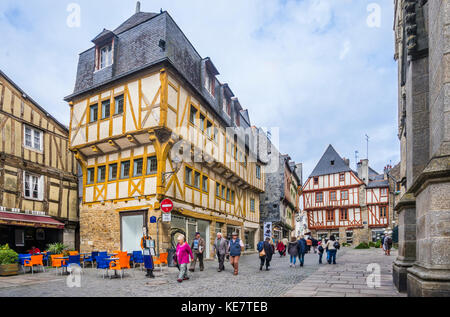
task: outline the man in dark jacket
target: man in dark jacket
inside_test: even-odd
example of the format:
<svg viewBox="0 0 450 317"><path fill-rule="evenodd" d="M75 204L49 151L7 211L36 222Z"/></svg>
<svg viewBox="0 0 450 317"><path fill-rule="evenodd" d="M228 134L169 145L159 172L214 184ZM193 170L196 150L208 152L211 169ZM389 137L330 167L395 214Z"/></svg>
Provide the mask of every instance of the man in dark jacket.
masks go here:
<svg viewBox="0 0 450 317"><path fill-rule="evenodd" d="M311 238L312 242L312 247L314 251L315 255L317 252L318 244L318 240L314 239L316 238Z"/></svg>
<svg viewBox="0 0 450 317"><path fill-rule="evenodd" d="M304 263L304 258L305 254L307 251L307 246L306 239L305 241L303 234L298 241L298 254L300 262L300 266L303 267Z"/></svg>
<svg viewBox="0 0 450 317"><path fill-rule="evenodd" d="M269 271L270 263L271 260L274 253L274 251L272 246L270 243L270 237L267 237L263 244L263 250L265 254L266 255L261 256L260 254L261 266L260 264L260 269L261 271L265 263L266 268L266 271Z"/></svg>
<svg viewBox="0 0 450 317"><path fill-rule="evenodd" d="M200 269L200 271L203 271L204 269L203 257L205 248L205 242L200 233L198 231L195 236L195 238L191 244L191 251L192 249L194 255L194 259L191 263L191 265L189 271L194 272L195 270L196 262L199 261Z"/></svg>

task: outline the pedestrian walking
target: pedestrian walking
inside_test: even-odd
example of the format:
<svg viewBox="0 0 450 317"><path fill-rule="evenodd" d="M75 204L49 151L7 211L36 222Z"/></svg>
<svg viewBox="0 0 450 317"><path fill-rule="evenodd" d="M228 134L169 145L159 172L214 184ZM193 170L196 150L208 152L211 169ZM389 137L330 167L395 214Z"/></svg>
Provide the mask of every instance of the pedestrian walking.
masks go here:
<svg viewBox="0 0 450 317"><path fill-rule="evenodd" d="M262 249L259 254L260 260L261 261L260 266L260 270L261 272L265 264L266 270L267 271L271 270L270 269L270 263L272 259L274 252L273 246L270 243L270 237L267 237L265 241L263 242Z"/></svg>
<svg viewBox="0 0 450 317"><path fill-rule="evenodd" d="M312 243L312 247L315 255L317 253L318 243L319 243L317 239L313 238L311 238Z"/></svg>
<svg viewBox="0 0 450 317"><path fill-rule="evenodd" d="M319 264L322 264L322 258L325 250L323 246L325 245L325 240L320 241L322 242L318 242L318 250L319 260Z"/></svg>
<svg viewBox="0 0 450 317"><path fill-rule="evenodd" d="M286 253L286 248L282 241L280 240L277 245L277 250L279 253L280 254L280 258L284 256Z"/></svg>
<svg viewBox="0 0 450 317"><path fill-rule="evenodd" d="M308 254L311 250L312 245L312 241L310 237L309 236L306 240L307 248L307 252Z"/></svg>
<svg viewBox="0 0 450 317"><path fill-rule="evenodd" d="M193 272L195 271L196 263L198 260L200 268L200 272L204 270L204 266L203 259L205 247L205 242L200 233L198 232L195 234L195 238L192 243L191 246L194 256L194 260L191 262L190 271Z"/></svg>
<svg viewBox="0 0 450 317"><path fill-rule="evenodd" d="M294 235L291 239L291 242L288 243L288 252L290 256L290 267L295 267L296 265L296 259L298 255L298 244L297 240Z"/></svg>
<svg viewBox="0 0 450 317"><path fill-rule="evenodd" d="M328 251L328 256L327 260L329 264L334 263L332 264L336 264L336 261L337 249L340 247L333 234L332 236L331 234L330 238L326 244L326 248Z"/></svg>
<svg viewBox="0 0 450 317"><path fill-rule="evenodd" d="M218 261L219 265L218 272L225 270L224 264L225 256L227 255L228 251L228 244L225 238L224 239L222 233L218 232L220 233L217 233L217 236L214 243L214 249L217 256Z"/></svg>
<svg viewBox="0 0 450 317"><path fill-rule="evenodd" d="M231 240L229 242L228 251L229 249L230 260L230 264L233 266L234 270L234 275L238 275L239 261L241 254L245 247L242 241L238 237L238 233L234 232L233 232Z"/></svg>
<svg viewBox="0 0 450 317"><path fill-rule="evenodd" d="M385 251L385 255L390 256L390 251L392 247L392 237L391 239L390 235L386 235L383 242L383 248Z"/></svg>
<svg viewBox="0 0 450 317"><path fill-rule="evenodd" d="M302 234L299 238L299 239L297 242L298 251L298 255L300 262L300 267L303 267L304 265L304 260L305 254L307 251L307 243Z"/></svg>
<svg viewBox="0 0 450 317"><path fill-rule="evenodd" d="M188 264L190 263L190 259L194 259L194 257L192 253L192 251L189 245L186 241L184 235L179 235L177 239L178 240L178 244L176 250L177 260L179 267L180 265L180 270L179 275L177 280L180 284L181 283L186 280L190 280L187 274L188 268Z"/></svg>

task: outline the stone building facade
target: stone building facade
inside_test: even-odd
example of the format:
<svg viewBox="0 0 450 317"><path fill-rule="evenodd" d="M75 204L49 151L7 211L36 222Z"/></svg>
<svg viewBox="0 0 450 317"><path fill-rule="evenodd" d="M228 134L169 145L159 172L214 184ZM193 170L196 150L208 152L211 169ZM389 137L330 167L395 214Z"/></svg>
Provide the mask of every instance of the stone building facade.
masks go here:
<svg viewBox="0 0 450 317"><path fill-rule="evenodd" d="M74 93L66 98L71 108L70 147L82 166L83 191L80 211L81 251L104 250L112 251L119 249L131 251L140 249L139 243L144 226L156 241L157 253L165 252L176 244L176 234L184 233L190 242L198 231L207 241L206 256L213 257L212 244L218 231L227 236L236 231L245 242L247 249L254 250L259 236L259 194L264 191L265 177L264 164L257 153L257 131L251 128L248 112L244 110L228 85L220 83L216 77L219 73L210 58L202 58L167 12L155 13L141 12L138 6L137 12L114 31L104 30L93 39L93 47L80 54ZM174 202L171 222L162 222L160 204L166 197ZM153 216L157 219L156 224L150 221Z"/></svg>
<svg viewBox="0 0 450 317"><path fill-rule="evenodd" d="M450 21L450 0L396 0L394 28L395 36L395 58L398 62L398 122L401 151L400 177L402 181L401 198L395 207L399 218L399 255L394 264L393 269L394 283L400 291L407 291L409 296L450 296L450 238L449 233L450 219L450 123L449 66L450 50L448 28Z"/></svg>
<svg viewBox="0 0 450 317"><path fill-rule="evenodd" d="M302 181L302 164L297 164L291 160L290 156L280 154L274 146L271 146L268 165L273 167L267 170L265 181L265 192L260 195L260 217L262 225L267 222L272 222L273 235L275 239L289 238L293 234L295 234L296 222L296 217L299 211L299 197ZM277 166L271 166L274 162Z"/></svg>

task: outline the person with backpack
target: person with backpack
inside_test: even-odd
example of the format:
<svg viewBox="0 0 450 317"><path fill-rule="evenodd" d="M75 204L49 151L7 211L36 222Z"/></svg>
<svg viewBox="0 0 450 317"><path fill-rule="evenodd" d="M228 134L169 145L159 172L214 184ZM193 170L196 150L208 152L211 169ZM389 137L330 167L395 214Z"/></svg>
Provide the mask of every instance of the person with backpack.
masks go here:
<svg viewBox="0 0 450 317"><path fill-rule="evenodd" d="M319 264L322 264L322 258L325 250L323 246L324 244L325 246L325 241L324 239L320 242L318 242L318 250L319 260Z"/></svg>
<svg viewBox="0 0 450 317"><path fill-rule="evenodd" d="M298 254L298 255L300 262L300 267L303 267L305 254L307 251L307 245L306 240L305 240L303 235L302 235L297 242Z"/></svg>
<svg viewBox="0 0 450 317"><path fill-rule="evenodd" d="M338 241L336 241L336 239L334 235L331 235L329 240L326 244L325 247L328 251L328 255L329 255L328 259L328 263L331 264L331 263L336 264L336 257L337 251L340 247L340 245Z"/></svg>
<svg viewBox="0 0 450 317"><path fill-rule="evenodd" d="M392 238L388 235L386 235L383 242L383 247L385 251L385 255L390 256L390 251L392 247Z"/></svg>
<svg viewBox="0 0 450 317"><path fill-rule="evenodd" d="M296 265L296 259L298 255L298 245L297 240L294 235L291 239L291 242L289 242L287 247L289 255L290 255L290 267L295 267Z"/></svg>
<svg viewBox="0 0 450 317"><path fill-rule="evenodd" d="M270 237L266 237L265 241L263 242L261 246L259 244L257 245L261 247L257 249L262 251L259 252L260 262L261 260L260 267L260 271L262 271L264 264L266 267L266 271L270 271L270 262L274 253L274 250L270 242Z"/></svg>

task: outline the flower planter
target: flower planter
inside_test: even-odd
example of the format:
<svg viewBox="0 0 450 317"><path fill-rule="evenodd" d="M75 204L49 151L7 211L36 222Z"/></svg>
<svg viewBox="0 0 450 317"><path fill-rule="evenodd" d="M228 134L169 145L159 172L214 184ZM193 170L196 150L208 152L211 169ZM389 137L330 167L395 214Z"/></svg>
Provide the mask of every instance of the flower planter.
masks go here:
<svg viewBox="0 0 450 317"><path fill-rule="evenodd" d="M18 275L19 269L19 265L16 263L12 264L6 264L0 265L0 276L9 276Z"/></svg>

